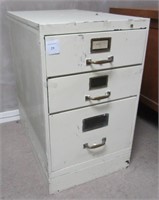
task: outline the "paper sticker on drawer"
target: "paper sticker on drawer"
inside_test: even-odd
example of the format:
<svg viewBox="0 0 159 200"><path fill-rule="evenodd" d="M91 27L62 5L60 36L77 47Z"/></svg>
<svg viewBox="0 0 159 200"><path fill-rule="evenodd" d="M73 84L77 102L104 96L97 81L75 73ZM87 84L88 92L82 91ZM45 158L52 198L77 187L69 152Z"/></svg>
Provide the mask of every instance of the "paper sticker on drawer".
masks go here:
<svg viewBox="0 0 159 200"><path fill-rule="evenodd" d="M48 55L60 54L58 53L60 53L59 40L48 40L50 41L46 41L46 51Z"/></svg>

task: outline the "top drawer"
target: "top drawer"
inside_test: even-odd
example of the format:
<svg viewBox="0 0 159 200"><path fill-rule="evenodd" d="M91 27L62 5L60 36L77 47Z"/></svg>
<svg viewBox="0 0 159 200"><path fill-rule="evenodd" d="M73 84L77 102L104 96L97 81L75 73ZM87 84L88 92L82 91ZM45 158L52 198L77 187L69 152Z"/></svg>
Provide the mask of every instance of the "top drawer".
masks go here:
<svg viewBox="0 0 159 200"><path fill-rule="evenodd" d="M143 56L145 45L146 34L146 30L131 30L127 31L121 31L103 32L97 33L75 34L50 36L45 36L46 54L47 76L50 77L89 71L96 70L106 69L123 66L139 64L143 63Z"/></svg>

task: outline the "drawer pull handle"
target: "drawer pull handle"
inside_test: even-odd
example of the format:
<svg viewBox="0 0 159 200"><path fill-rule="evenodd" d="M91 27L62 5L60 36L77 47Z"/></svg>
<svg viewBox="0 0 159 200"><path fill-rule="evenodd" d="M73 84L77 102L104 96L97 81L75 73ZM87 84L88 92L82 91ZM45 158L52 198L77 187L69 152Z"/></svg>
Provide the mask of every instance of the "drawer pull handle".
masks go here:
<svg viewBox="0 0 159 200"><path fill-rule="evenodd" d="M91 146L90 147L88 143L87 143L83 145L84 150L85 148L89 149L93 149L98 148L105 145L106 141L106 138L103 138L102 141L102 143L98 144L94 144Z"/></svg>
<svg viewBox="0 0 159 200"><path fill-rule="evenodd" d="M100 100L105 99L109 97L110 97L111 93L109 90L106 95L94 97L88 96L90 95L85 96L85 99L86 101L91 100Z"/></svg>
<svg viewBox="0 0 159 200"><path fill-rule="evenodd" d="M106 63L110 63L113 62L114 58L114 56L109 56L107 60L91 61L93 60L91 59L87 59L86 61L86 65L97 64L101 65Z"/></svg>

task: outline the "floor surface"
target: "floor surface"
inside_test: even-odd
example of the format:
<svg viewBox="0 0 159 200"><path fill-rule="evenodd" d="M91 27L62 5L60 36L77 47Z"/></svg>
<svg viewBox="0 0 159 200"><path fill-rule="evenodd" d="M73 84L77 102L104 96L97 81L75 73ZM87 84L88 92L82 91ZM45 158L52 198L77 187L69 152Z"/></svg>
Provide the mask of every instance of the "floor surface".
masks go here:
<svg viewBox="0 0 159 200"><path fill-rule="evenodd" d="M39 199L60 199L125 199L157 199L158 179L158 170L157 149L158 145L157 124L150 120L145 119L141 116L137 118L131 162L129 168L116 172L112 174L69 189L54 195L48 195L47 185L41 168L38 163L32 150L32 147L27 137L25 136L24 131L20 123L13 122L4 124L1 125L1 194L0 199Z"/></svg>

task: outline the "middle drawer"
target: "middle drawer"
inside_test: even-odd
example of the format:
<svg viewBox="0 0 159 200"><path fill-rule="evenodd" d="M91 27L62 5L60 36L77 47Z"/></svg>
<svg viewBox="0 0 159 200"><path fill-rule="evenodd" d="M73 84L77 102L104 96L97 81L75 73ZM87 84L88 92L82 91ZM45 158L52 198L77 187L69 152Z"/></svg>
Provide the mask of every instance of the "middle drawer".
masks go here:
<svg viewBox="0 0 159 200"><path fill-rule="evenodd" d="M137 66L122 68L110 70L101 71L89 73L74 75L67 76L49 79L48 82L48 86L49 108L49 113L54 113L75 108L87 106L105 102L126 97L137 95L140 89L141 79L143 69L141 65Z"/></svg>

